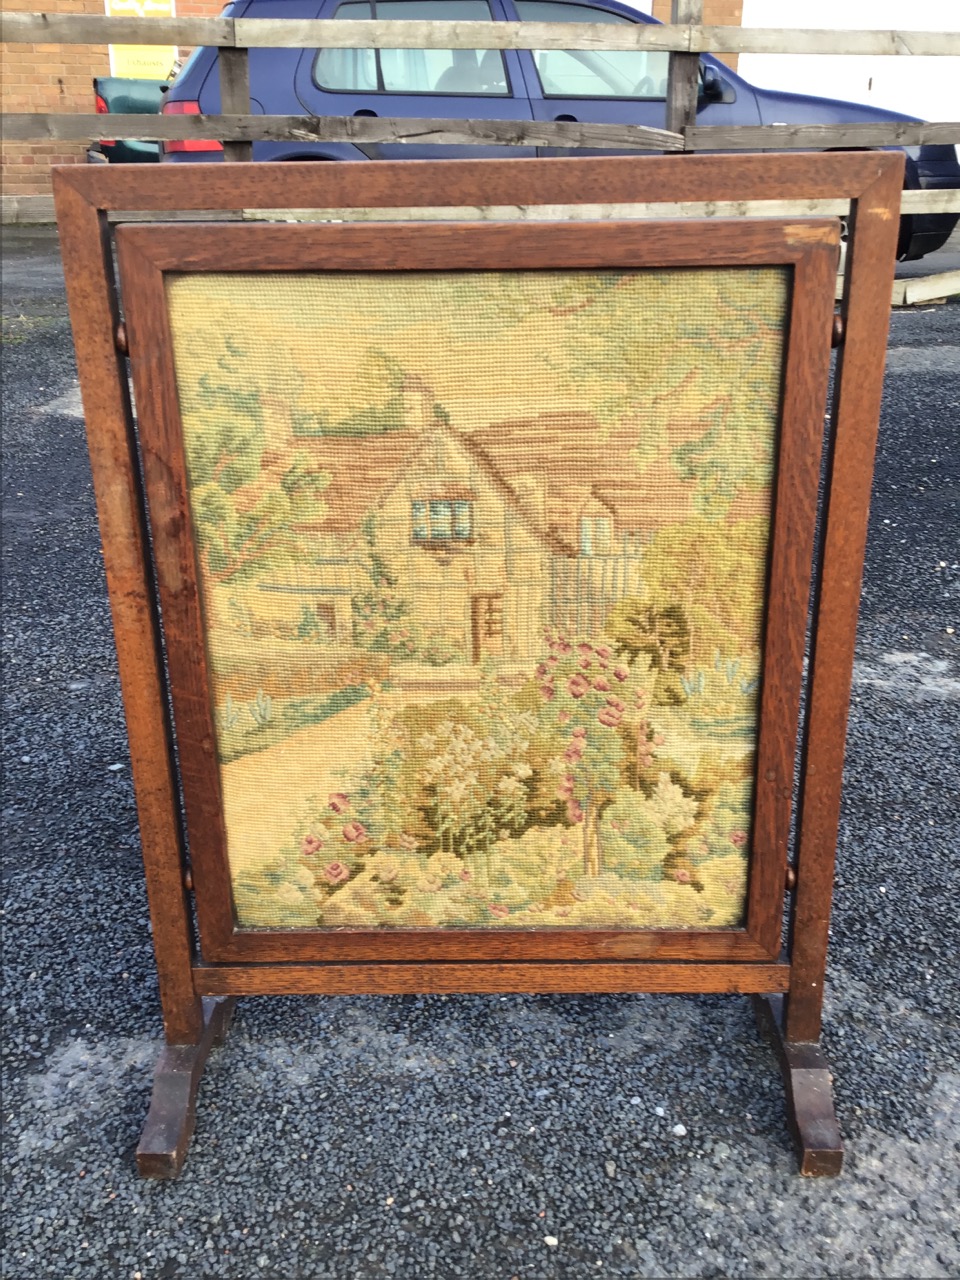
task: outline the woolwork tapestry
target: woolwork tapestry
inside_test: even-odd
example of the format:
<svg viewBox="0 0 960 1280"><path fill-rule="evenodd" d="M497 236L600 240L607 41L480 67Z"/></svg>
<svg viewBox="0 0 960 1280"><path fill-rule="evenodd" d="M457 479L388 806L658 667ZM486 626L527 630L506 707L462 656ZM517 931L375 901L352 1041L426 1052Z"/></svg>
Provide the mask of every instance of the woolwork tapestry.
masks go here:
<svg viewBox="0 0 960 1280"><path fill-rule="evenodd" d="M774 267L621 271L410 272L171 275L167 283L236 920L239 928L732 928L744 924L760 685L763 612L789 283L787 270Z"/></svg>

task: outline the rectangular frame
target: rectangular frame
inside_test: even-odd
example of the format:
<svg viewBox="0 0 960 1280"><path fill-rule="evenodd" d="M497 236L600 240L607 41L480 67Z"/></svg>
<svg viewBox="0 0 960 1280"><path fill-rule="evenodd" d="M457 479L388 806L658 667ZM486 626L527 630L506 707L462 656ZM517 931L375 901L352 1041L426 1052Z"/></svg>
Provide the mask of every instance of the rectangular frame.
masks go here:
<svg viewBox="0 0 960 1280"><path fill-rule="evenodd" d="M773 960L779 954L802 667L802 643L808 602L839 231L837 220L746 221L623 223L490 226L465 222L454 226L340 225L125 226L117 231L117 247L169 668L202 949L211 962L238 961L524 960L675 959ZM762 702L759 716L754 823L746 924L742 929L532 930L489 929L269 930L237 929L233 922L220 770L210 746L216 738L190 515L181 419L164 285L167 272L424 271L776 266L792 268L785 333L773 492L768 581L765 612Z"/></svg>
<svg viewBox="0 0 960 1280"><path fill-rule="evenodd" d="M788 1041L815 1041L819 1032L846 719L896 239L903 155L865 153L837 155L690 157L376 163L371 165L195 166L146 170L66 168L55 172L54 185L125 702L167 1039L198 1044L203 1034L202 994L269 991L526 990L734 990L787 993L785 1031ZM851 200L851 237L841 315L842 338L828 441L821 558L817 576L800 781L795 877L787 957L780 961L694 963L606 956L576 962L504 959L425 964L419 961L211 964L200 958L190 921L190 873L185 860L153 571L149 555L136 430L129 399L107 214L113 212L314 207L367 207L644 201L842 198ZM790 639L802 651L803 635Z"/></svg>

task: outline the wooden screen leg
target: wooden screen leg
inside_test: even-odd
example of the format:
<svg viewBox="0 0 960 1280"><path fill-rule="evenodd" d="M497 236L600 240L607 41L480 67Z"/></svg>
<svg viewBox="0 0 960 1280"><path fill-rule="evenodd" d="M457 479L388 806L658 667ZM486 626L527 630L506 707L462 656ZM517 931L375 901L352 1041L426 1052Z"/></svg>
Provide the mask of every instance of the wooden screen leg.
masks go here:
<svg viewBox="0 0 960 1280"><path fill-rule="evenodd" d="M211 1049L222 1044L230 1025L236 1002L234 997L203 1000L204 1026L197 1044L169 1044L162 1050L156 1066L150 1107L136 1152L137 1165L141 1177L174 1178L180 1172L195 1125L197 1092L205 1063Z"/></svg>
<svg viewBox="0 0 960 1280"><path fill-rule="evenodd" d="M827 1062L817 1042L787 1042L783 1030L783 997L754 995L752 999L758 1024L773 1046L779 1060L784 1081L789 1121L798 1149L801 1174L808 1176L835 1176L841 1172L843 1148L833 1102L832 1079Z"/></svg>

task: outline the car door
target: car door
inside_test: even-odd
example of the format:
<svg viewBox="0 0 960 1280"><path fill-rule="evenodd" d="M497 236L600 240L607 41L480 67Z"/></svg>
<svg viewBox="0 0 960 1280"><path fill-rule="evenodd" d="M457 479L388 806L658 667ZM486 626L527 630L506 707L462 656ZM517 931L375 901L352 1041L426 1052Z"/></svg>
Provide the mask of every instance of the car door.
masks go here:
<svg viewBox="0 0 960 1280"><path fill-rule="evenodd" d="M577 121L591 123L633 124L664 128L669 54L660 51L536 50L520 55L535 120L548 121ZM575 22L609 24L630 23L643 20L611 9L563 0L505 0L509 12L511 8L520 20L535 22ZM611 154L612 148L594 149L540 148L540 155L584 155Z"/></svg>
<svg viewBox="0 0 960 1280"><path fill-rule="evenodd" d="M339 115L430 118L532 120L532 112L516 52L495 50L341 49L305 50L299 61L296 76L297 95L306 110L317 115ZM504 18L501 0L342 0L331 0L323 9L324 18L436 21L490 21ZM442 145L414 141L364 144L360 148L371 159L473 158L535 154L535 148L500 145Z"/></svg>

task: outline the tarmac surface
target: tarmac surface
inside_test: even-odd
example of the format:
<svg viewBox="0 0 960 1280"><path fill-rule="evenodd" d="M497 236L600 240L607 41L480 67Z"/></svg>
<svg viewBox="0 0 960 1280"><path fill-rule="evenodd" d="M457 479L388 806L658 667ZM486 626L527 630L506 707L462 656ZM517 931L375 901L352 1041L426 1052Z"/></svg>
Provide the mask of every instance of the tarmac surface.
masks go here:
<svg viewBox="0 0 960 1280"><path fill-rule="evenodd" d="M208 1280L451 1277L562 1280L590 1277L954 1277L960 1275L960 872L960 667L957 635L960 582L960 305L922 307L893 315L852 704L824 1032L848 1156L841 1179L806 1181L796 1176L779 1073L742 996L272 998L242 1000L227 1044L207 1062L193 1147L177 1183L141 1182L132 1162L160 1040L160 1021L121 704L62 282L51 232L4 231L3 517L5 702L3 1092L6 1280Z"/></svg>

